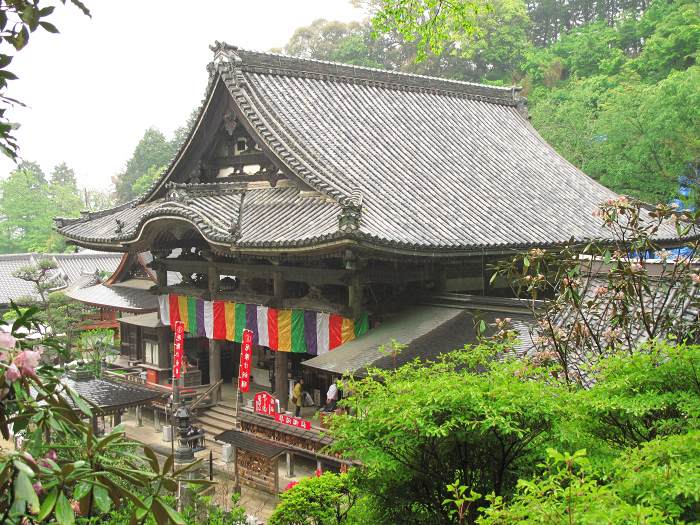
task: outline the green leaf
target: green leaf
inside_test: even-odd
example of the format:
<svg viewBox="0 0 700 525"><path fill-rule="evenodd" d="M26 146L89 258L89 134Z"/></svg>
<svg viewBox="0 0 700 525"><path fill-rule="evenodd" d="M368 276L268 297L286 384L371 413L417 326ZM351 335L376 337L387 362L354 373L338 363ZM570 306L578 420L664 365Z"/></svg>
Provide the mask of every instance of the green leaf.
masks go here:
<svg viewBox="0 0 700 525"><path fill-rule="evenodd" d="M33 514L39 513L40 505L38 497L32 485L30 477L23 471L19 471L14 484L14 496L16 502L21 501L26 502L29 512Z"/></svg>
<svg viewBox="0 0 700 525"><path fill-rule="evenodd" d="M84 400L74 391L69 388L67 390L71 398L75 404L84 414L88 416L92 416L92 411L90 405Z"/></svg>
<svg viewBox="0 0 700 525"><path fill-rule="evenodd" d="M166 503L159 498L154 501L154 505L159 505L166 511L168 516L172 522L178 525L185 525L186 523L182 516L176 510L171 507Z"/></svg>
<svg viewBox="0 0 700 525"><path fill-rule="evenodd" d="M108 512L111 506L111 499L108 492L106 488L98 485L93 485L93 491L94 501L100 511L104 513Z"/></svg>
<svg viewBox="0 0 700 525"><path fill-rule="evenodd" d="M144 445L143 449L146 456L150 464L153 471L157 473L160 472L160 467L159 462L155 453L150 447Z"/></svg>
<svg viewBox="0 0 700 525"><path fill-rule="evenodd" d="M51 33L57 34L60 31L51 23L43 21L39 22L39 24L42 28Z"/></svg>
<svg viewBox="0 0 700 525"><path fill-rule="evenodd" d="M91 485L87 482L81 481L75 487L73 491L73 495L74 499L80 500L84 497L89 493L91 489Z"/></svg>
<svg viewBox="0 0 700 525"><path fill-rule="evenodd" d="M55 515L57 522L61 525L73 525L75 522L75 517L74 512L65 494L61 493L60 494L57 499L55 507Z"/></svg>
<svg viewBox="0 0 700 525"><path fill-rule="evenodd" d="M50 514L53 510L57 499L58 493L58 488L53 488L47 495L41 505L39 513L37 517L37 521L40 522L44 521Z"/></svg>

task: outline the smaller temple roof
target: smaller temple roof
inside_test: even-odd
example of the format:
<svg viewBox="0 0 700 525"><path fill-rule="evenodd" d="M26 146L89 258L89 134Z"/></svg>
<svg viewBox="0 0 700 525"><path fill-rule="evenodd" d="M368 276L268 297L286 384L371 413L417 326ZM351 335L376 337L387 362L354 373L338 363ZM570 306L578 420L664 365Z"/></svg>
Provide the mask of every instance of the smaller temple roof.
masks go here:
<svg viewBox="0 0 700 525"><path fill-rule="evenodd" d="M95 378L80 380L64 377L61 382L78 393L83 398L94 405L105 411L143 405L162 396L161 392L133 384L129 384L105 379L99 379Z"/></svg>
<svg viewBox="0 0 700 525"><path fill-rule="evenodd" d="M158 307L157 297L142 287L134 287L126 285L118 284L110 286L102 284L92 286L78 289L67 292L68 297L93 306L111 308L121 311L132 312L156 311ZM150 286L154 283L146 281Z"/></svg>
<svg viewBox="0 0 700 525"><path fill-rule="evenodd" d="M215 436L216 440L231 444L242 449L265 457L271 459L276 457L286 451L286 447L276 445L267 440L260 439L254 436L249 433L236 430L228 430Z"/></svg>
<svg viewBox="0 0 700 525"><path fill-rule="evenodd" d="M155 311L139 315L129 316L120 318L118 322L125 324L150 328L154 328L164 326L161 322L157 311Z"/></svg>
<svg viewBox="0 0 700 525"><path fill-rule="evenodd" d="M94 280L95 272L102 271L110 273L115 271L121 259L121 255L117 254L87 250L75 253L50 254L29 253L0 255L0 304L9 304L10 300L16 300L23 297L39 300L34 284L12 276L13 272L25 267L34 265L43 259L52 259L56 264L58 269L51 271L51 277L55 284L55 290L71 290Z"/></svg>
<svg viewBox="0 0 700 525"><path fill-rule="evenodd" d="M520 308L520 313L512 313L516 308L504 306L500 312L493 309L493 305L488 305L483 309L479 308L478 302L473 302L469 308L453 306L419 305L408 309L370 331L362 337L346 343L327 353L303 362L304 366L340 375L350 373L363 377L368 366L383 369L392 369L417 359L427 360L477 342L475 327L480 319L490 324L498 317L508 317L512 319L512 327L518 332L520 342L515 348L519 356L525 353L532 347L529 330L533 323L532 316L527 314L524 309ZM394 358L390 354L392 339L407 346Z"/></svg>

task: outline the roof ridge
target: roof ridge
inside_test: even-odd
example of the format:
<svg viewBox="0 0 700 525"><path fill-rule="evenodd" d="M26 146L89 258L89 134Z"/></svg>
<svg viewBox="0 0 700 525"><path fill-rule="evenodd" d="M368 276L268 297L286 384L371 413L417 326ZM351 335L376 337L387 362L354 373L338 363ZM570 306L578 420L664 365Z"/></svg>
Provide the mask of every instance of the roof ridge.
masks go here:
<svg viewBox="0 0 700 525"><path fill-rule="evenodd" d="M286 74L293 72L303 75L317 75L325 77L391 85L402 88L466 94L493 99L514 104L523 98L518 95L522 88L515 86L505 87L390 70L386 70L307 58L302 58L273 53L245 50L218 40L211 48L215 55L223 53L232 58L236 67L249 70L271 73L275 71L282 71Z"/></svg>

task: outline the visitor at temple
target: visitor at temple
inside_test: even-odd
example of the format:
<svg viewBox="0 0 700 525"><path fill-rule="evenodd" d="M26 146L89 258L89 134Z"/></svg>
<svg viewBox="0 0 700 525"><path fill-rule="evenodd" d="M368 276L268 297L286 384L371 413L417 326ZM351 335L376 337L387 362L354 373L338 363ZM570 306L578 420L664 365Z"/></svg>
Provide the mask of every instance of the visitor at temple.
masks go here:
<svg viewBox="0 0 700 525"><path fill-rule="evenodd" d="M335 381L331 383L331 384L327 392L326 401L326 405L324 409L325 412L333 412L335 409L338 401L339 391Z"/></svg>
<svg viewBox="0 0 700 525"><path fill-rule="evenodd" d="M300 418L303 396L303 389L304 379L300 378L294 386L293 390L293 394L292 401L295 406L295 416Z"/></svg>

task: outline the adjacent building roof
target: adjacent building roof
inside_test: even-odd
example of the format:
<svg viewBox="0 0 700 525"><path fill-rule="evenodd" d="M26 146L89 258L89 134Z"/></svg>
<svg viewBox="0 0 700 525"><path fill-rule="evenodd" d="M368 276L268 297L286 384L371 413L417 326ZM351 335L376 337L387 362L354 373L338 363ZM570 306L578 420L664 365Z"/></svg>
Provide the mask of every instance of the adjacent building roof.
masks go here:
<svg viewBox="0 0 700 525"><path fill-rule="evenodd" d="M132 384L104 379L95 379L75 380L64 376L62 382L75 391L83 398L101 409L107 411L111 409L132 407L146 404L152 400L162 396L162 392Z"/></svg>
<svg viewBox="0 0 700 525"><path fill-rule="evenodd" d="M68 297L92 306L109 308L126 312L144 312L157 310L158 306L158 299L148 289L141 286L130 286L127 284L117 284L113 285L97 284L97 285L76 289L65 293ZM149 281L145 281L150 286L154 284Z"/></svg>
<svg viewBox="0 0 700 525"><path fill-rule="evenodd" d="M143 314L130 316L126 316L119 319L120 323L143 327L152 328L160 327L164 326L161 322L157 311Z"/></svg>
<svg viewBox="0 0 700 525"><path fill-rule="evenodd" d="M515 348L517 354L522 355L532 348L530 333L533 323L532 316L514 300L503 300L500 309L490 300L482 306L475 296L472 301L466 301L461 305L455 302L450 305L422 305L411 307L369 331L364 336L344 344L329 352L303 362L304 366L340 375L351 373L359 377L365 375L367 368L391 369L418 359L422 361L431 360L442 354L460 349L467 345L477 343L476 326L482 319L489 324L494 323L495 319L509 317L512 328L518 332L519 341ZM394 357L392 353L392 341L405 345Z"/></svg>
<svg viewBox="0 0 700 525"><path fill-rule="evenodd" d="M217 42L207 97L188 139L167 170L146 195L121 207L76 219L58 221L58 231L77 244L121 251L137 248L150 224L159 221L185 221L211 244L246 252L264 249L313 249L340 240L378 249L402 250L433 255L547 245L608 236L593 213L599 203L616 196L559 156L530 126L517 90L247 51ZM192 181L192 167L205 148L196 140L218 121L207 112L226 112L231 107L237 120L243 124L263 153L290 179L292 187L259 186L244 193L242 186Z"/></svg>
<svg viewBox="0 0 700 525"><path fill-rule="evenodd" d="M113 253L95 252L89 250L77 253L47 254L27 253L21 254L0 255L0 304L9 304L10 300L15 300L29 297L35 300L39 299L34 284L17 278L12 275L15 271L28 266L36 265L41 259L51 259L56 263L57 269L51 271L50 276L56 290L69 290L82 286L88 285L94 280L96 272L103 272L112 273L118 266L121 256Z"/></svg>

